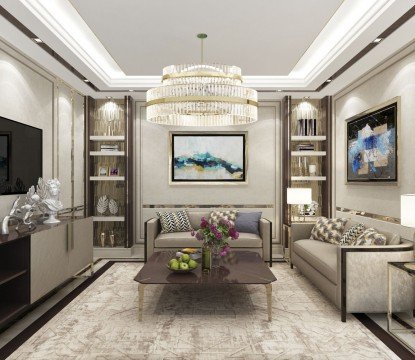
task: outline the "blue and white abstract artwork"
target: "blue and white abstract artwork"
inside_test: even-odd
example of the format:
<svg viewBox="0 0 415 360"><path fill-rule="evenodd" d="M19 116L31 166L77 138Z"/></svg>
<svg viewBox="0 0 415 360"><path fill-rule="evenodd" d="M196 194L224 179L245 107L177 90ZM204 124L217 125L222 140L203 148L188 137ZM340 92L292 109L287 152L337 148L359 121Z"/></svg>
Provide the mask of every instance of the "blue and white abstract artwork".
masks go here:
<svg viewBox="0 0 415 360"><path fill-rule="evenodd" d="M397 102L393 104L376 111L347 122L347 182L396 182L398 177L397 170Z"/></svg>
<svg viewBox="0 0 415 360"><path fill-rule="evenodd" d="M246 181L245 151L245 134L200 134L196 133L182 134L176 134L172 133L172 151L171 168L172 182L242 182Z"/></svg>

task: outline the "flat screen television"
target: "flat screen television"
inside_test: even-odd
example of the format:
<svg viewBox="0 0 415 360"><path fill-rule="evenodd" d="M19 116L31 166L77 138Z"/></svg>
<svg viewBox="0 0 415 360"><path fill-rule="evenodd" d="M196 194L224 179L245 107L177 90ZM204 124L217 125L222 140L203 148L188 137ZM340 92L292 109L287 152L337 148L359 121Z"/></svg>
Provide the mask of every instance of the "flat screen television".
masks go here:
<svg viewBox="0 0 415 360"><path fill-rule="evenodd" d="M21 194L25 194L32 185L36 185L39 177L42 177L42 138L43 134L41 129L29 126L0 116L0 195Z"/></svg>

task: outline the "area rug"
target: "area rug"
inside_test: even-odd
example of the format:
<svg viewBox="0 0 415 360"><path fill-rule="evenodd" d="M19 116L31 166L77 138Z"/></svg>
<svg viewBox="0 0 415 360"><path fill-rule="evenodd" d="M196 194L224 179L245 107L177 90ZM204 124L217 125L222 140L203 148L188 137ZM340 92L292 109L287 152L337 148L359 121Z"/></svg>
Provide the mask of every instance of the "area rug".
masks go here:
<svg viewBox="0 0 415 360"><path fill-rule="evenodd" d="M89 359L253 359L397 359L399 358L352 315L348 316L346 324L341 322L339 311L329 302L300 274L284 263L275 263L272 269L278 280L273 284L273 322L267 322L265 286L221 286L204 287L171 285L146 287L143 320L140 324L137 319L137 283L132 280L142 265L138 263L115 263L15 351L8 359Z"/></svg>

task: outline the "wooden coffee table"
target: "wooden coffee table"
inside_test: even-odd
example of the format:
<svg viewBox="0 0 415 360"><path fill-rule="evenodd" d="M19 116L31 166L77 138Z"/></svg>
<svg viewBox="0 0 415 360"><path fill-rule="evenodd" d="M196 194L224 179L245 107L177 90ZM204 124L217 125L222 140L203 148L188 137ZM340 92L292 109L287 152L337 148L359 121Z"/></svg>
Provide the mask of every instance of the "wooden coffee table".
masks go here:
<svg viewBox="0 0 415 360"><path fill-rule="evenodd" d="M267 298L268 320L272 322L272 282L277 280L275 276L257 253L248 251L233 251L231 258L220 260L219 267L207 272L201 271L201 264L192 272L181 274L171 272L166 266L169 260L174 256L174 252L170 251L164 252L155 252L148 260L133 280L138 281L138 320L142 320L144 293L144 287L151 284L155 285L166 284L193 284L199 286L206 284L241 285L260 284L265 285Z"/></svg>

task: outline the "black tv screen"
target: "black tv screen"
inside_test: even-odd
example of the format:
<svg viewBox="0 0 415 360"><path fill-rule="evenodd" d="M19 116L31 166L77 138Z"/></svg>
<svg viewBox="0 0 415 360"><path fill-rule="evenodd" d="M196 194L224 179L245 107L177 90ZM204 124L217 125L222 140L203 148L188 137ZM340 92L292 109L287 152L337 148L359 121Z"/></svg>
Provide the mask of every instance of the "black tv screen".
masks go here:
<svg viewBox="0 0 415 360"><path fill-rule="evenodd" d="M42 130L37 128L4 118L0 116L0 195L19 194L25 194L31 186L37 184L38 178L42 176Z"/></svg>

